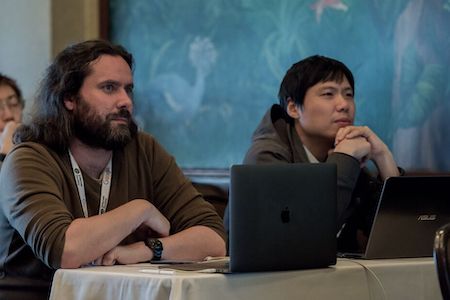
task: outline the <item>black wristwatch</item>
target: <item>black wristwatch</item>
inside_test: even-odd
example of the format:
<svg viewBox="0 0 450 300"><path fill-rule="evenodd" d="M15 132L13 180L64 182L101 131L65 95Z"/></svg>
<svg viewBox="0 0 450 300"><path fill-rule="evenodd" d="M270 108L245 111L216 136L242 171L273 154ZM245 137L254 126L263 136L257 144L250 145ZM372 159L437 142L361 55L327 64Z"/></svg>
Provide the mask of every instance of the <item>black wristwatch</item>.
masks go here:
<svg viewBox="0 0 450 300"><path fill-rule="evenodd" d="M161 241L158 239L150 238L145 240L145 245L152 250L153 254L152 262L153 261L157 261L161 260L163 249L163 245Z"/></svg>

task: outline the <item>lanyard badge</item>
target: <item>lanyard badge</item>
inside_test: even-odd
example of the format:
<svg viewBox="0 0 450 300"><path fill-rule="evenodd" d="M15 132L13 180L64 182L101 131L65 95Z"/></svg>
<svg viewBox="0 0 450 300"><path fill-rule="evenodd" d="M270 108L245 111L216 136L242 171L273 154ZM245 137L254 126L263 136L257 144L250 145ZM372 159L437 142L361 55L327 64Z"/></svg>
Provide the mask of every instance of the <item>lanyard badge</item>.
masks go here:
<svg viewBox="0 0 450 300"><path fill-rule="evenodd" d="M101 176L102 180L100 202L98 215L105 213L108 205L111 184L112 174L112 156L108 163ZM83 176L80 168L72 154L69 149L69 154L72 168L79 195L80 201L82 207L83 213L86 218L88 217L87 201L85 191Z"/></svg>

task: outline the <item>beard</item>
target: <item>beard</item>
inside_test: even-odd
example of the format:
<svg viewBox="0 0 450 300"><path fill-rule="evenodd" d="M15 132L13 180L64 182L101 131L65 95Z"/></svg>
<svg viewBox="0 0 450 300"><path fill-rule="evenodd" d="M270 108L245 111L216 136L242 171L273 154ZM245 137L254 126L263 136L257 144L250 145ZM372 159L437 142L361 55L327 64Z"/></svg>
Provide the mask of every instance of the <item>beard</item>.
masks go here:
<svg viewBox="0 0 450 300"><path fill-rule="evenodd" d="M104 120L80 97L78 100L78 108L74 111L73 120L73 133L80 141L89 146L96 148L102 148L108 150L114 150L123 148L126 145L137 135L137 126L130 113L127 109L122 108L116 113L112 113L107 115ZM121 124L113 125L112 121L117 118L124 118L128 121L127 124Z"/></svg>

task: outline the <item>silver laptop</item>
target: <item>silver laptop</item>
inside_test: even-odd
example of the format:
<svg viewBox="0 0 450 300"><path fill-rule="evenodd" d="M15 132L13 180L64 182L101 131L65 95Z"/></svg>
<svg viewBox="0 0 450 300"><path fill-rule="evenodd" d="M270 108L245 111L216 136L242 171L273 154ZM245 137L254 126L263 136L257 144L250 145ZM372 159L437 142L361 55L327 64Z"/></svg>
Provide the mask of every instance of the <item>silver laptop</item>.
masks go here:
<svg viewBox="0 0 450 300"><path fill-rule="evenodd" d="M437 229L445 224L450 223L450 176L440 176L412 177L390 177L385 181L372 227L365 253L343 253L338 256L369 259L419 257L432 256L434 236Z"/></svg>
<svg viewBox="0 0 450 300"><path fill-rule="evenodd" d="M230 211L229 258L195 263L189 263L167 266L169 268L194 271L227 273L288 270L326 267L336 263L336 166L332 164L305 164L265 165L236 165L231 167L230 192L229 202Z"/></svg>

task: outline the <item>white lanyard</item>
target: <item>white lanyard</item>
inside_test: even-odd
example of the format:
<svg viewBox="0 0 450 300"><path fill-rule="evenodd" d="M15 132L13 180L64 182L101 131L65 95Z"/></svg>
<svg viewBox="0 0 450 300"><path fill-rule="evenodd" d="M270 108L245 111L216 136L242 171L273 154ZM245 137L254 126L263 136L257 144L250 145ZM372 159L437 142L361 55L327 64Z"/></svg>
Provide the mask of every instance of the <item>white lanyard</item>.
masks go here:
<svg viewBox="0 0 450 300"><path fill-rule="evenodd" d="M112 170L112 156L102 174L102 182L99 210L98 215L105 213L108 203L110 191L111 184ZM83 177L80 169L70 150L69 149L69 154L71 162L73 172L74 176L77 186L81 204L82 205L83 213L86 218L88 217L87 203L84 185Z"/></svg>

